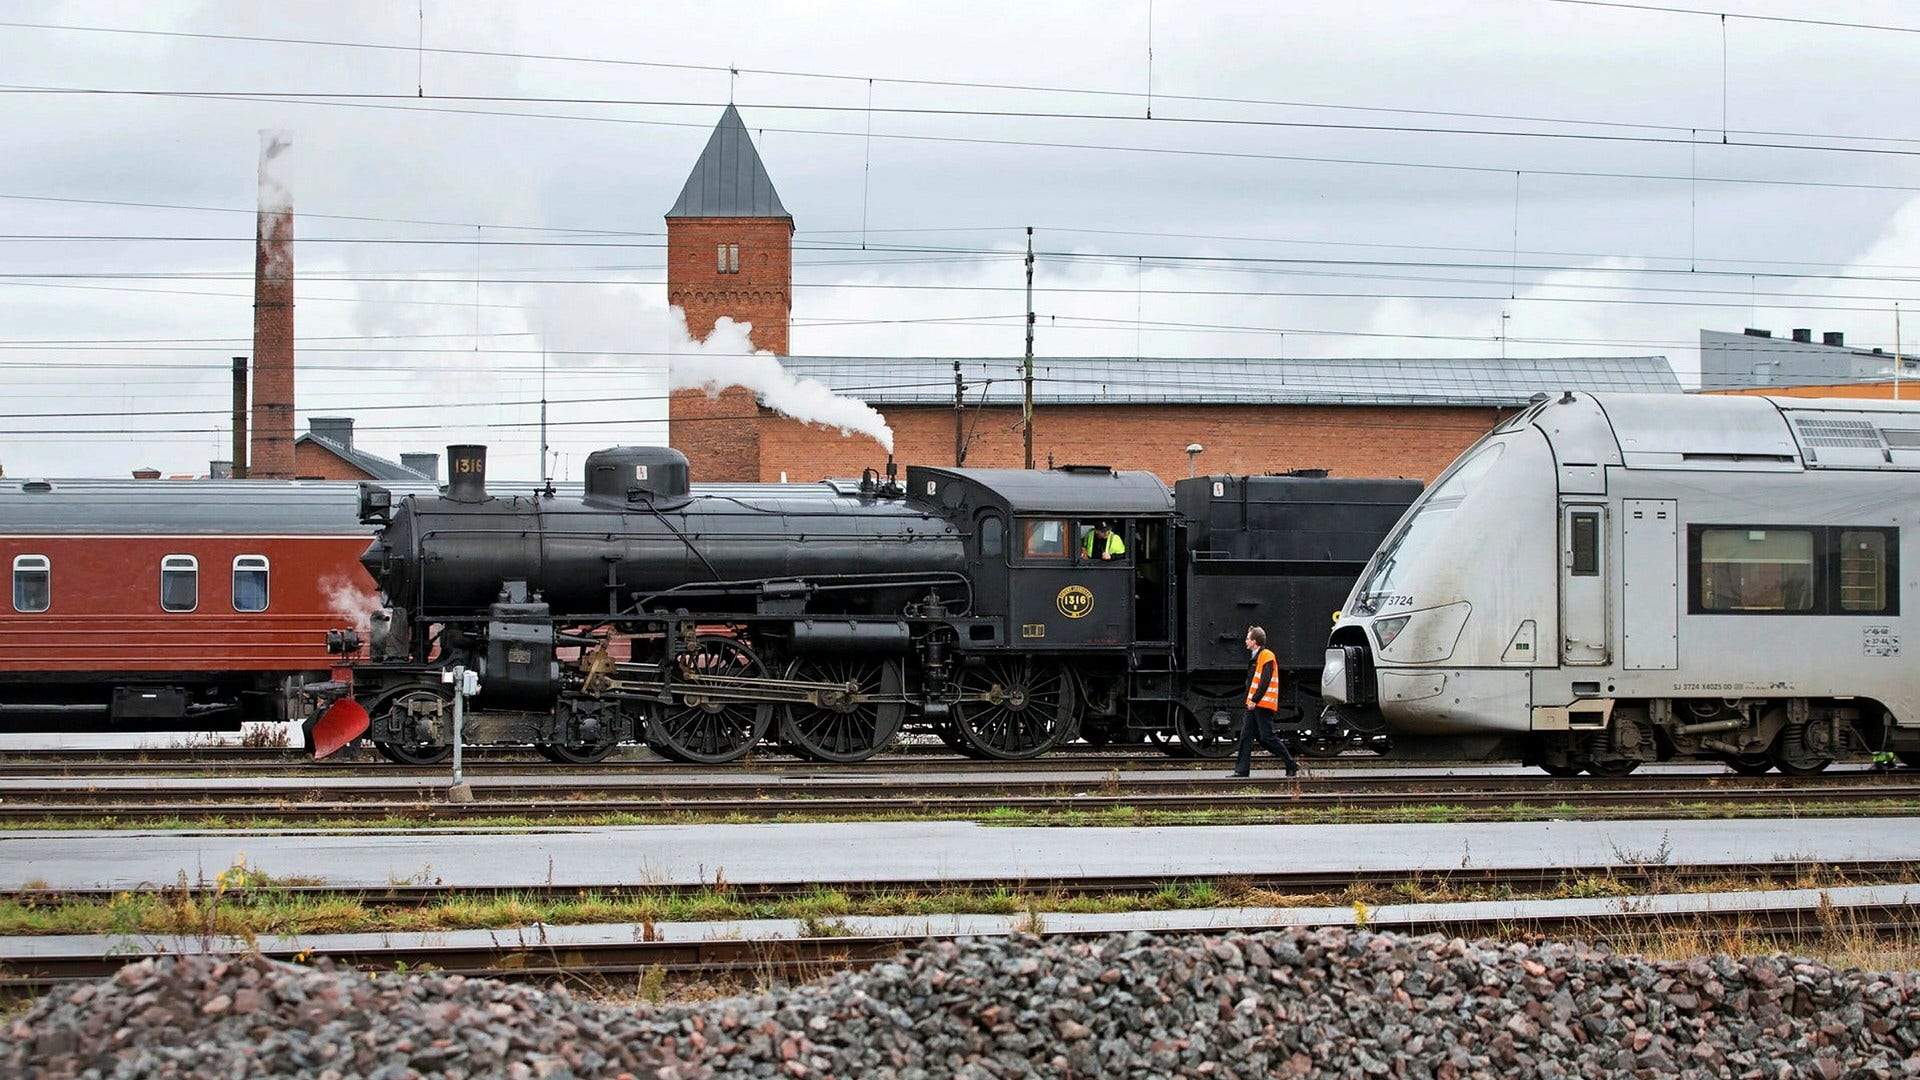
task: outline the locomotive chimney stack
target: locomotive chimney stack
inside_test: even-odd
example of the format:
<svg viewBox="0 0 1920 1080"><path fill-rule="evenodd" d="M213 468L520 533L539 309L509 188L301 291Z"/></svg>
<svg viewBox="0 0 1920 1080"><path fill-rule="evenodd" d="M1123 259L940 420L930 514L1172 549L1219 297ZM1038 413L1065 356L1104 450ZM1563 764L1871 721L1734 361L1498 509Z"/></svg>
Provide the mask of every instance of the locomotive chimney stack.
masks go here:
<svg viewBox="0 0 1920 1080"><path fill-rule="evenodd" d="M449 474L446 497L457 502L478 503L486 500L486 449L484 445L462 444L447 446Z"/></svg>

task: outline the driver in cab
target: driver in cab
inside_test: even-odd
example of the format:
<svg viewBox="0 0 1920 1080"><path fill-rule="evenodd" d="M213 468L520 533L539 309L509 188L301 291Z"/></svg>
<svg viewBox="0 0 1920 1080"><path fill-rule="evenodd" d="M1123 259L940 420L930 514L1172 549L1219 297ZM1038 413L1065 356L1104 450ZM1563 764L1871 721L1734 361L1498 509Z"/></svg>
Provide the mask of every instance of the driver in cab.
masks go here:
<svg viewBox="0 0 1920 1080"><path fill-rule="evenodd" d="M1083 537L1083 557L1089 560L1113 560L1124 556L1126 552L1126 545L1117 532L1111 529L1108 521L1102 520L1089 532Z"/></svg>

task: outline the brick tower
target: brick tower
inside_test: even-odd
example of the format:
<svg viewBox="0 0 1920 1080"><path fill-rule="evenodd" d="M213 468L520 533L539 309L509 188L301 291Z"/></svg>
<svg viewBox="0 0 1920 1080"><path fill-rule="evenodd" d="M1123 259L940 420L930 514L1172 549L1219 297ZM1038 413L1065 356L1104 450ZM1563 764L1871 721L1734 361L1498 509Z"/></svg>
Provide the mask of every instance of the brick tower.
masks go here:
<svg viewBox="0 0 1920 1080"><path fill-rule="evenodd" d="M788 354L792 283L792 217L785 211L737 110L729 103L672 209L667 213L669 302L685 312L688 333L704 341L722 316L750 324L753 347L783 356ZM754 391L730 386L713 399L700 389L672 391L669 404L669 443L687 455L695 481L752 481L761 479L758 399ZM714 357L714 379L725 382L727 358Z"/></svg>

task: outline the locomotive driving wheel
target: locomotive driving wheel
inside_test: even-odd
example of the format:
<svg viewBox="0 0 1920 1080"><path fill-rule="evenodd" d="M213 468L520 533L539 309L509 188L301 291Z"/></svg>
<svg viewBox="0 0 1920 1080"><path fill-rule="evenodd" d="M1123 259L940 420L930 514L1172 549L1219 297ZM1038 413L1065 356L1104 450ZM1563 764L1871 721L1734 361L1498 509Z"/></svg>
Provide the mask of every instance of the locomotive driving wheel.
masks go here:
<svg viewBox="0 0 1920 1080"><path fill-rule="evenodd" d="M445 762L453 752L448 740L428 738L428 729L441 717L450 725L451 693L436 685L403 689L380 700L370 712L373 730L387 730L389 739L374 739L374 745L380 754L396 764L415 766L429 766ZM450 740L450 727L444 734Z"/></svg>
<svg viewBox="0 0 1920 1080"><path fill-rule="evenodd" d="M1731 753L1724 755L1722 759L1729 768L1738 775L1747 776L1762 776L1773 769L1773 762L1765 752L1752 753Z"/></svg>
<svg viewBox="0 0 1920 1080"><path fill-rule="evenodd" d="M771 725L775 706L770 702L729 701L719 695L703 696L698 685L678 685L673 701L650 714L646 727L646 742L661 755L673 760L707 764L728 763L746 755L765 735ZM746 644L727 636L699 636L674 661L684 675L739 679L765 679L766 666Z"/></svg>
<svg viewBox="0 0 1920 1080"><path fill-rule="evenodd" d="M955 734L984 757L1005 760L1017 760L1037 757L1069 735L1076 702L1074 682L1069 672L1060 664L1020 658L1000 658L964 671L960 681L963 699L953 707Z"/></svg>
<svg viewBox="0 0 1920 1080"><path fill-rule="evenodd" d="M904 701L883 699L899 697L905 678L900 661L871 662L853 658L797 658L787 667L786 680L832 685L815 692L814 700L784 705L780 734L781 741L802 757L822 762L848 763L866 760L890 743L898 731L905 713Z"/></svg>

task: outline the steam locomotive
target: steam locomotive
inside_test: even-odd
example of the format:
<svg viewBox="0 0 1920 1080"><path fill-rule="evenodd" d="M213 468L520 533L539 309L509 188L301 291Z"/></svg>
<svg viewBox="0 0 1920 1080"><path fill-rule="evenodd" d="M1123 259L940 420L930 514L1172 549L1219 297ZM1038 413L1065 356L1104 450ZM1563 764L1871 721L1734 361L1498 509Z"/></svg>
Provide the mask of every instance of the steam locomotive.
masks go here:
<svg viewBox="0 0 1920 1080"><path fill-rule="evenodd" d="M362 561L391 603L364 627L367 656L316 725L326 746L365 733L390 760L421 765L443 759L458 736L465 744L530 744L558 763L594 763L624 743L643 742L670 760L730 762L767 743L818 762L856 762L874 755L904 730L931 732L961 754L1002 760L1034 757L1066 741L1150 740L1175 753L1218 756L1231 752L1244 690L1244 627L1263 623L1290 679L1290 715L1315 717L1327 621L1375 547L1421 489L1419 482L1301 475L1196 477L1168 487L1151 474L1080 465L1044 471L921 467L812 484L690 484L686 457L668 448L618 446L588 456L582 496L488 494L483 446L454 446L446 494L404 496L363 484L360 519L379 530ZM478 675L477 695L455 702L456 668ZM1104 520L1121 542L1096 551L1089 534ZM338 648L359 650L360 638L341 634Z"/></svg>

